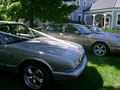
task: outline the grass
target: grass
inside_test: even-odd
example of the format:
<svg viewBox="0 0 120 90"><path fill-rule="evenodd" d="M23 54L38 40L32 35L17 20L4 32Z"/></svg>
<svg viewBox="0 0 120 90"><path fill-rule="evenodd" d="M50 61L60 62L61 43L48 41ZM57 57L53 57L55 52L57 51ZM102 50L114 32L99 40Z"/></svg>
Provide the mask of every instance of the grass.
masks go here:
<svg viewBox="0 0 120 90"><path fill-rule="evenodd" d="M115 54L110 56L104 57L96 57L92 55L88 55L89 63L88 61L88 66L90 66L95 67L101 76L103 80L103 87L102 85L101 89L106 89L110 87L112 87L113 90L120 89L120 82L119 84L120 80L120 56L119 55L115 55Z"/></svg>
<svg viewBox="0 0 120 90"><path fill-rule="evenodd" d="M108 56L104 57L97 57L92 54L89 52L87 52L88 62L88 63L87 67L85 71L77 80L73 81L68 81L67 83L63 82L60 83L62 84L59 84L52 88L52 90L67 90L65 89L70 90L120 90L120 54L118 53L112 54ZM116 33L120 33L120 30L114 30L108 29L104 29L104 31L107 31Z"/></svg>
<svg viewBox="0 0 120 90"><path fill-rule="evenodd" d="M73 81L63 82L61 80L61 83L54 86L51 90L67 90L65 89L70 90L120 90L120 56L118 55L114 55L103 57L97 57L93 55L89 52L88 54L87 52L88 61L88 65L85 71L77 80Z"/></svg>

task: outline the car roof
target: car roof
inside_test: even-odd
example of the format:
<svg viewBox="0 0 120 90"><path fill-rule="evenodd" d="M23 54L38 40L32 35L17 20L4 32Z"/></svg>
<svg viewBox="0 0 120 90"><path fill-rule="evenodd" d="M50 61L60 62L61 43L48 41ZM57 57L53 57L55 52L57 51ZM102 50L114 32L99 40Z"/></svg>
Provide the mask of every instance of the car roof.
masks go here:
<svg viewBox="0 0 120 90"><path fill-rule="evenodd" d="M52 23L48 25L79 25L84 26L82 24L74 23Z"/></svg>
<svg viewBox="0 0 120 90"><path fill-rule="evenodd" d="M6 21L0 21L0 25L9 24L24 24L20 22L16 22Z"/></svg>

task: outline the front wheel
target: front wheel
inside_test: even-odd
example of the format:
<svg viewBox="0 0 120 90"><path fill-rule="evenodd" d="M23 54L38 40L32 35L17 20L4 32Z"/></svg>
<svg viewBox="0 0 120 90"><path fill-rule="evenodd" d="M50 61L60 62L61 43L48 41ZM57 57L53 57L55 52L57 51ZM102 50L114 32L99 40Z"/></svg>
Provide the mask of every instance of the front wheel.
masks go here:
<svg viewBox="0 0 120 90"><path fill-rule="evenodd" d="M32 65L29 64L25 66L24 65L23 72L23 77L22 75L24 83L30 88L36 90L46 88L50 86L52 79L51 75L50 74L49 70L47 70L45 66L41 64L37 64L37 63L34 65L30 64Z"/></svg>
<svg viewBox="0 0 120 90"><path fill-rule="evenodd" d="M106 44L102 43L97 43L93 45L92 49L93 53L97 56L104 56L109 54L109 48Z"/></svg>

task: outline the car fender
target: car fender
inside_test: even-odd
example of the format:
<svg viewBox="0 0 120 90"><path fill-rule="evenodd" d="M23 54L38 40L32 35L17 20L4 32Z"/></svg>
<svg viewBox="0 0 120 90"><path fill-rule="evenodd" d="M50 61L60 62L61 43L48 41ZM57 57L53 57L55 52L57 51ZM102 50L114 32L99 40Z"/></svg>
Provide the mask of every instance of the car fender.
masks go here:
<svg viewBox="0 0 120 90"><path fill-rule="evenodd" d="M91 49L92 47L95 43L100 43L98 42L105 43L107 45L109 46L107 47L110 47L108 43L106 41L100 40L95 40L91 45Z"/></svg>
<svg viewBox="0 0 120 90"><path fill-rule="evenodd" d="M22 62L18 62L20 63L16 66L18 67L24 63L27 62L34 61L42 63L45 65L53 72L53 70L51 66L44 60L39 58L27 58L23 60L20 61Z"/></svg>

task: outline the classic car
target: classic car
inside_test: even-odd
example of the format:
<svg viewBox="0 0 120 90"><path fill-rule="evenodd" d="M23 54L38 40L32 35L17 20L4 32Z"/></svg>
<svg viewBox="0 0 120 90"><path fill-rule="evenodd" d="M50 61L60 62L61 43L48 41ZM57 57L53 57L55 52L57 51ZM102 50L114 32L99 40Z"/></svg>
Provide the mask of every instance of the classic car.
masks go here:
<svg viewBox="0 0 120 90"><path fill-rule="evenodd" d="M83 48L81 45L71 42L58 39L57 39L53 37L36 30L26 27L24 24L16 22L12 22L0 21L0 70L11 71L20 74L24 82L29 88L34 89L42 89L50 86L53 80L64 80L77 78L84 70L87 64L87 60L84 49Z"/></svg>
<svg viewBox="0 0 120 90"><path fill-rule="evenodd" d="M110 54L110 52L119 51L120 51L120 38L119 38L115 36L98 33L96 33L92 31L87 27L84 26L84 25L73 23L60 23L56 24L50 24L43 28L45 29L42 31L48 34L57 38L58 38L62 39L67 40L78 43L79 44L83 45L83 46L86 50L88 49L92 51L96 56L104 56Z"/></svg>

